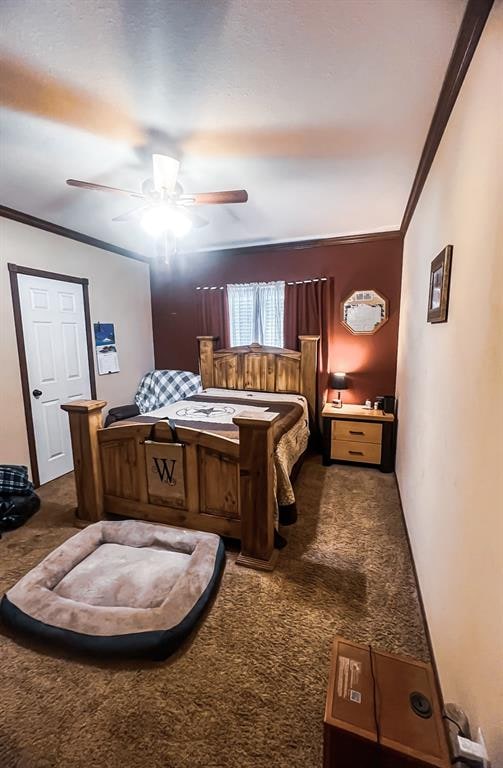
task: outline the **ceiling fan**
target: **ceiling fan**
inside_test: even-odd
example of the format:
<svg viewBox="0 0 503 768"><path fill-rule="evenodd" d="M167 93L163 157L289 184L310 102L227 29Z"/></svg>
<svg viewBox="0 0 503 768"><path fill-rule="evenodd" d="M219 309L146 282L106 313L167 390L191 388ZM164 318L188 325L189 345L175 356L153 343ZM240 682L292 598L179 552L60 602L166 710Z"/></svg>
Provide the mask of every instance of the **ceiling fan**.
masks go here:
<svg viewBox="0 0 503 768"><path fill-rule="evenodd" d="M111 220L121 222L139 219L143 228L154 237L169 232L176 238L183 237L193 226L200 227L207 225L209 221L190 209L195 205L204 205L244 203L248 200L247 190L235 190L215 192L185 193L182 186L177 180L180 165L179 161L166 155L153 154L153 177L142 182L141 191L134 191L72 179L65 180L68 185L81 188L120 194L143 201L141 205Z"/></svg>

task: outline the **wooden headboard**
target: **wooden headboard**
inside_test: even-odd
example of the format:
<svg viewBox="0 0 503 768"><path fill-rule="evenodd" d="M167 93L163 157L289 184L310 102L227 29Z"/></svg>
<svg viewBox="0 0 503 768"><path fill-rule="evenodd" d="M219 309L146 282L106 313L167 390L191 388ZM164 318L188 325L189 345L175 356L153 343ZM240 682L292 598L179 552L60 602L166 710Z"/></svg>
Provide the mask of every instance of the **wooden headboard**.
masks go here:
<svg viewBox="0 0 503 768"><path fill-rule="evenodd" d="M315 419L316 401L317 346L320 336L299 336L300 352L283 348L266 347L259 344L225 349L214 349L218 337L208 336L198 336L199 354L199 367L203 388L214 387L242 390L251 390L284 393L299 393L305 396L308 402L311 417Z"/></svg>

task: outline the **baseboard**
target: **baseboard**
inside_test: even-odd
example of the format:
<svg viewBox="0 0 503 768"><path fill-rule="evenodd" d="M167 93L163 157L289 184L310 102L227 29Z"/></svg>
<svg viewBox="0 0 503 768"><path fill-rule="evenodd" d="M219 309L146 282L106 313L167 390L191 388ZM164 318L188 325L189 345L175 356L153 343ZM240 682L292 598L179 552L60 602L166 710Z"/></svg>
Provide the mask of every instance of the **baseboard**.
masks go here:
<svg viewBox="0 0 503 768"><path fill-rule="evenodd" d="M430 656L431 663L435 678L442 709L444 712L444 703L442 689L437 665L434 652L431 635L428 623L421 589L411 543L402 501L401 493L398 478L395 471L394 473L399 501L400 508L403 525L405 532L407 544L413 571L414 579L418 596L420 610L425 630L427 644Z"/></svg>

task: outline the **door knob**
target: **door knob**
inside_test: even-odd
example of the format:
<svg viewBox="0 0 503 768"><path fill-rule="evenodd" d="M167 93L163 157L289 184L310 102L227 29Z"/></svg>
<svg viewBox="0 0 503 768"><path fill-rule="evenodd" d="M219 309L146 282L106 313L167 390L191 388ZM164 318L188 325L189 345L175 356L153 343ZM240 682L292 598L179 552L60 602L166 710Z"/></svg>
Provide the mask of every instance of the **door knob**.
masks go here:
<svg viewBox="0 0 503 768"><path fill-rule="evenodd" d="M42 393L43 392L38 389L34 389L32 393L33 396L38 399L42 394Z"/></svg>

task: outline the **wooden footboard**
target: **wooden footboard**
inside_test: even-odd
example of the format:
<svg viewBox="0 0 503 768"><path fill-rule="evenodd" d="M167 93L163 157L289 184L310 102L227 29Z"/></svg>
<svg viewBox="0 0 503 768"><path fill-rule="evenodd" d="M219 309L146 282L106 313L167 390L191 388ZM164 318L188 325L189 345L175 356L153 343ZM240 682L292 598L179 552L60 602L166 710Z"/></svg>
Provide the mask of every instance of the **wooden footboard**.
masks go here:
<svg viewBox="0 0 503 768"><path fill-rule="evenodd" d="M102 401L73 401L61 407L69 413L78 501L77 518L83 522L97 521L111 514L148 520L217 533L241 540L240 564L266 570L273 569L277 555L274 545L274 476L272 426L277 413L241 414L233 420L239 426L239 442L190 428L178 427L175 436L167 423L126 425L102 429L102 411L106 403Z"/></svg>

